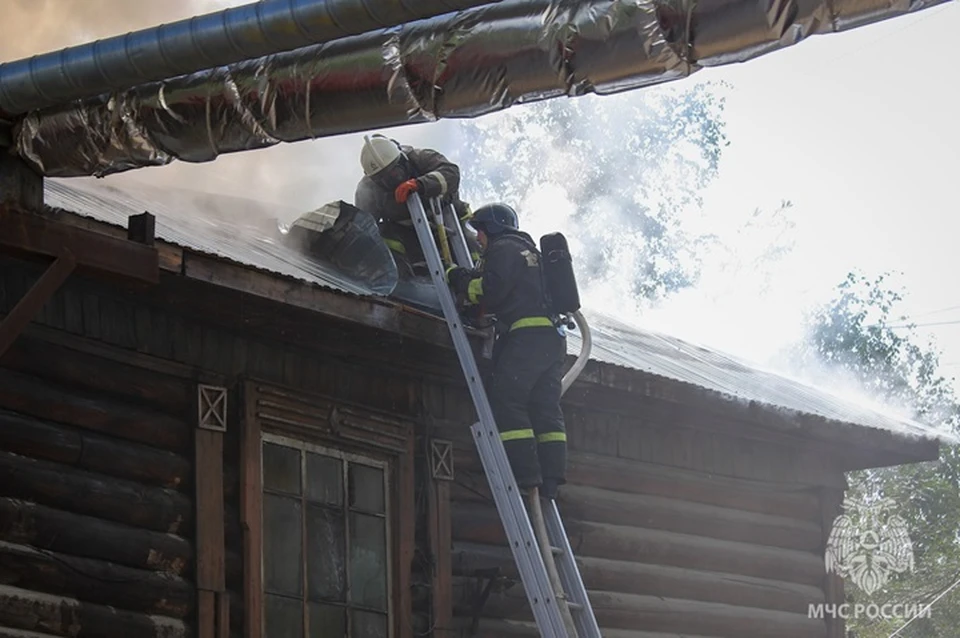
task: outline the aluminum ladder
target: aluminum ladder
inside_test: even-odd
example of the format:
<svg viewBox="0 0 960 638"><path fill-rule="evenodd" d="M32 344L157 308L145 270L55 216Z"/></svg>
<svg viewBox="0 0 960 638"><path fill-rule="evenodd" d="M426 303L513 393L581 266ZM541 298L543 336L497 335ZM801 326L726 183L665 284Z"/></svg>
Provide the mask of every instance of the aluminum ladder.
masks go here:
<svg viewBox="0 0 960 638"><path fill-rule="evenodd" d="M600 632L574 557L555 501L547 500L542 506L535 490L531 499L532 523L508 461L476 363L452 294L446 282L445 268L432 232L428 214L417 194L410 194L408 208L428 267L479 418L471 430L531 608L540 634L544 638L600 638ZM453 257L458 265L472 267L473 263L458 219L451 204L443 208L435 199L428 204L441 242L448 242L444 250Z"/></svg>

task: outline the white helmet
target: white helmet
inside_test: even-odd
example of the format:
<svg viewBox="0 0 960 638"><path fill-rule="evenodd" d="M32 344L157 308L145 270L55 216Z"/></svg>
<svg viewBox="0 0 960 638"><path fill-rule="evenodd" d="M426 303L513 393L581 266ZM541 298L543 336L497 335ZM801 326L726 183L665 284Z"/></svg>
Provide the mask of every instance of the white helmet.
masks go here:
<svg viewBox="0 0 960 638"><path fill-rule="evenodd" d="M377 134L373 136L364 136L364 144L360 156L360 162L365 175L372 178L386 169L390 168L398 163L403 154L397 143L381 135Z"/></svg>

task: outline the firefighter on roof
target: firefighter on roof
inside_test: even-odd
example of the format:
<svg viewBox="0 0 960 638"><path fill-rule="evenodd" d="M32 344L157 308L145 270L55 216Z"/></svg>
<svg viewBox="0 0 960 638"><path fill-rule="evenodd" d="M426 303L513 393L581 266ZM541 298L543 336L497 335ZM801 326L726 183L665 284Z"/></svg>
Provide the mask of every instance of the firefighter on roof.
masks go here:
<svg viewBox="0 0 960 638"><path fill-rule="evenodd" d="M464 222L470 218L470 207L459 198L460 168L437 151L429 149L416 149L399 143L382 135L367 136L359 157L364 174L356 189L355 206L377 217L381 234L405 274L411 274L425 268L423 255L405 203L411 193L416 192L425 200L439 198L444 204L452 203L459 219ZM474 238L465 232L465 237L472 251L480 250Z"/></svg>
<svg viewBox="0 0 960 638"><path fill-rule="evenodd" d="M566 350L566 340L562 325L551 310L544 283L540 253L531 237L519 230L516 212L509 206L497 203L478 208L469 224L478 232L479 242L483 249L483 261L477 269L452 268L447 271L447 280L457 296L472 304L482 304L485 312L496 315L497 335L493 358L493 371L488 383L488 393L492 410L518 485L522 490L539 486L541 497L555 499L559 485L565 484L566 440L564 419L560 404L562 375Z"/></svg>

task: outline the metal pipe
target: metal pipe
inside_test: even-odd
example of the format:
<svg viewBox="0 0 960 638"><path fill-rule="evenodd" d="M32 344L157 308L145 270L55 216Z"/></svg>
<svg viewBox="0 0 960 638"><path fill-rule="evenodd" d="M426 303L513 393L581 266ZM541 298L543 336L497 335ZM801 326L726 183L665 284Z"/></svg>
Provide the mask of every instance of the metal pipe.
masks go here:
<svg viewBox="0 0 960 638"><path fill-rule="evenodd" d="M497 1L485 0L264 0L259 2L191 18L0 65L0 114L11 116L111 91L127 89L142 83L160 80L345 37Z"/></svg>
<svg viewBox="0 0 960 638"><path fill-rule="evenodd" d="M263 148L274 144L448 118L476 117L520 103L589 93L610 94L682 78L704 66L741 62L796 43L811 34L838 31L939 4L947 0L590 0L505 0L493 4L163 81L69 105L29 113L15 128L16 151L39 173L49 176L103 175L180 160L195 162L213 161L219 154Z"/></svg>

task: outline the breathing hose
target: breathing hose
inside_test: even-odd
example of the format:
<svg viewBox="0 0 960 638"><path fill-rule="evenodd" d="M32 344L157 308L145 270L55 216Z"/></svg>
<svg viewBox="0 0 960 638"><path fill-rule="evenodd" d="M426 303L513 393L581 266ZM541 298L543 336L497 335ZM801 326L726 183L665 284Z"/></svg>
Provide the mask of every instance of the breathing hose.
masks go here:
<svg viewBox="0 0 960 638"><path fill-rule="evenodd" d="M572 367L565 374L562 379L561 390L561 395L565 393L582 372L589 360L592 344L592 336L589 326L582 313L578 310L571 315L580 331L581 335L581 347L580 352Z"/></svg>

